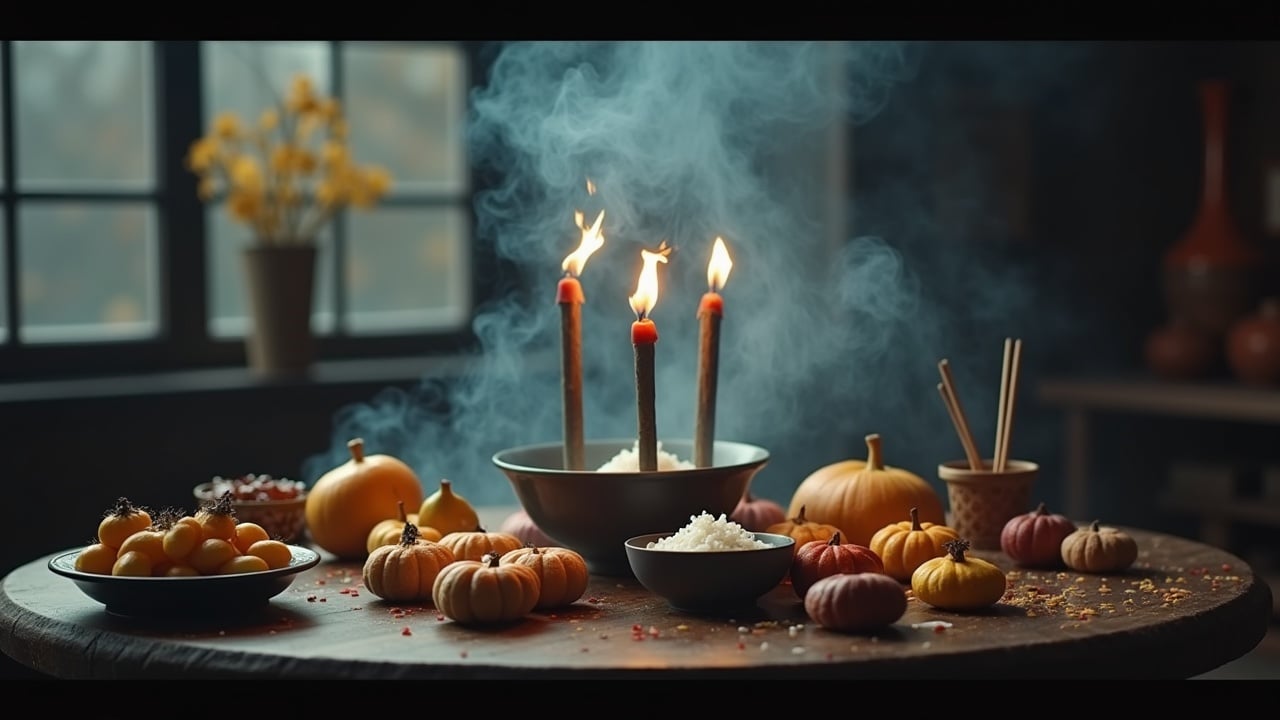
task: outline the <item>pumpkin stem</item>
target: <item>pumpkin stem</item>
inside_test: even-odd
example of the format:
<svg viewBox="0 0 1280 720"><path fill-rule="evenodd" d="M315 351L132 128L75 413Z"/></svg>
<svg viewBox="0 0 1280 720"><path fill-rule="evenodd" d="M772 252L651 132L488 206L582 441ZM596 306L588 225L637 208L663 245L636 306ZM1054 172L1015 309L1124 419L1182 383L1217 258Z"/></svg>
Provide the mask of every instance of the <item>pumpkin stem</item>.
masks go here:
<svg viewBox="0 0 1280 720"><path fill-rule="evenodd" d="M348 441L347 446L354 462L359 463L363 462L364 458L363 438L354 438Z"/></svg>
<svg viewBox="0 0 1280 720"><path fill-rule="evenodd" d="M873 433L866 436L865 440L868 450L867 468L871 470L884 470L884 465L882 460L881 445L881 438L879 434Z"/></svg>
<svg viewBox="0 0 1280 720"><path fill-rule="evenodd" d="M950 554L952 559L956 562L965 562L965 551L969 549L970 544L967 540L961 539L945 542L944 547Z"/></svg>
<svg viewBox="0 0 1280 720"><path fill-rule="evenodd" d="M419 537L419 530L417 526L406 521L406 522L401 534L400 545L405 546L411 546L416 544Z"/></svg>
<svg viewBox="0 0 1280 720"><path fill-rule="evenodd" d="M806 506L802 505L799 509L796 517L790 519L793 524L800 525L806 523L806 519L805 514Z"/></svg>
<svg viewBox="0 0 1280 720"><path fill-rule="evenodd" d="M404 508L404 504L402 500L398 500L397 502L399 519L401 522L408 523L407 516Z"/></svg>
<svg viewBox="0 0 1280 720"><path fill-rule="evenodd" d="M1043 516L1047 514L1047 507L1045 502L1041 501L1038 506L1034 514Z"/></svg>
<svg viewBox="0 0 1280 720"><path fill-rule="evenodd" d="M482 560L487 567L491 568L495 568L499 566L500 555L496 552L488 552L483 555Z"/></svg>
<svg viewBox="0 0 1280 720"><path fill-rule="evenodd" d="M452 496L451 481L442 478L440 481L440 489L442 496Z"/></svg>
<svg viewBox="0 0 1280 720"><path fill-rule="evenodd" d="M1100 526L1100 520L1093 520L1090 526L1090 532L1099 532Z"/></svg>
<svg viewBox="0 0 1280 720"><path fill-rule="evenodd" d="M837 530L832 536L829 540L828 543L829 546L840 546L840 534Z"/></svg>
<svg viewBox="0 0 1280 720"><path fill-rule="evenodd" d="M136 509L126 497L119 497L116 501L114 505L106 514L108 516L126 517L135 513Z"/></svg>

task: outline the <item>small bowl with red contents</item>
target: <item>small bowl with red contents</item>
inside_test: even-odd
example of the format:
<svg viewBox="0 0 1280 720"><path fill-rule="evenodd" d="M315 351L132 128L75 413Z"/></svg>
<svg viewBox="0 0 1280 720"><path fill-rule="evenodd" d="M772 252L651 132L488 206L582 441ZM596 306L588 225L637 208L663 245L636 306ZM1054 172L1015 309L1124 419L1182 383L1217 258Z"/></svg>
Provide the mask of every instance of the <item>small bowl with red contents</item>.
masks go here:
<svg viewBox="0 0 1280 720"><path fill-rule="evenodd" d="M237 521L254 523L263 527L271 538L287 543L293 543L302 535L306 521L305 507L307 494L305 483L284 478L276 478L267 474L249 474L232 478L214 477L211 481L194 486L193 494L199 506L211 504L227 492L231 493Z"/></svg>

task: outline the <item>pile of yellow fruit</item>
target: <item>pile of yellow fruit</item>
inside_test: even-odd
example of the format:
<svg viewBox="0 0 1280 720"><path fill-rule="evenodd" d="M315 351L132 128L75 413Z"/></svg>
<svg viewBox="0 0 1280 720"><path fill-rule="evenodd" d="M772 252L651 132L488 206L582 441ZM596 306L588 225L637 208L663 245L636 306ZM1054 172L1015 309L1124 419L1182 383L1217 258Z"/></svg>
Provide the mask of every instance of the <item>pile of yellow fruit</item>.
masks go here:
<svg viewBox="0 0 1280 720"><path fill-rule="evenodd" d="M264 571L289 566L292 556L290 548L283 542L270 538L266 530L254 523L237 521L229 492L190 516L174 510L161 511L154 518L147 509L133 505L127 498L120 497L99 523L96 542L85 547L76 557L75 568L83 572L115 576L170 577L221 575Z"/></svg>

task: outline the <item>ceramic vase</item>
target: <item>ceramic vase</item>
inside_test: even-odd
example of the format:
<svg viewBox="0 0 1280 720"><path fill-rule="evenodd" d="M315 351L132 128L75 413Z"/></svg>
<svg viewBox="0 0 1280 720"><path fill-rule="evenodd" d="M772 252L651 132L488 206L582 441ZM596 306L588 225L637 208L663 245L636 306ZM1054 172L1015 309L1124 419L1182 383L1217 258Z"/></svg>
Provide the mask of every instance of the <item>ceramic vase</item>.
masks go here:
<svg viewBox="0 0 1280 720"><path fill-rule="evenodd" d="M1232 217L1226 175L1227 127L1229 88L1224 81L1207 81L1199 88L1204 127L1204 160L1202 194L1197 214L1188 232L1164 255L1163 278L1165 297L1170 316L1184 318L1194 326L1221 338L1234 322L1255 304L1262 254L1243 237Z"/></svg>
<svg viewBox="0 0 1280 720"><path fill-rule="evenodd" d="M1144 356L1149 371L1163 379L1177 381L1187 381L1201 378L1209 374L1219 360L1220 344L1215 336L1197 327L1185 319L1178 316L1153 331L1147 336L1144 347Z"/></svg>
<svg viewBox="0 0 1280 720"><path fill-rule="evenodd" d="M250 327L246 340L248 366L254 373L266 376L288 376L305 374L314 359L314 340L311 327L314 279L316 268L316 248L312 243L280 245L260 242L244 250L242 258L249 298Z"/></svg>

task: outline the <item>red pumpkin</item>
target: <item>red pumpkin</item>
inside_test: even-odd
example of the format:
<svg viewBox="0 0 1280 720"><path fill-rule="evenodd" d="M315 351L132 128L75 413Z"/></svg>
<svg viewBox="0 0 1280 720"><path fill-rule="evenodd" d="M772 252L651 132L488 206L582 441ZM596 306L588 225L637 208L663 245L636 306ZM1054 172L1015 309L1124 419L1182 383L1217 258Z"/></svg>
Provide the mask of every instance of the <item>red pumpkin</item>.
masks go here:
<svg viewBox="0 0 1280 720"><path fill-rule="evenodd" d="M787 519L784 508L777 502L764 498L755 497L748 491L740 500L731 514L729 519L741 525L745 530L753 532L764 532L771 526L783 522Z"/></svg>
<svg viewBox="0 0 1280 720"><path fill-rule="evenodd" d="M793 589L802 600L811 586L820 579L837 574L852 574L870 572L884 574L883 560L868 547L842 542L839 531L827 541L809 541L797 550L790 572Z"/></svg>
<svg viewBox="0 0 1280 720"><path fill-rule="evenodd" d="M857 633L873 632L893 624L905 614L907 607L906 595L900 583L889 576L877 573L834 574L815 582L804 598L804 607L809 617L826 629L842 632Z"/></svg>
<svg viewBox="0 0 1280 720"><path fill-rule="evenodd" d="M530 544L541 547L559 547L560 544L545 534L533 521L524 509L520 509L509 515L503 522L500 528L500 532L511 534L519 539L526 545Z"/></svg>
<svg viewBox="0 0 1280 720"><path fill-rule="evenodd" d="M1047 512L1045 503L1041 502L1035 511L1016 516L1007 521L1001 532L1000 543L1002 551L1017 564L1025 567L1050 569L1064 567L1060 546L1064 539L1076 531L1076 525L1066 516Z"/></svg>

